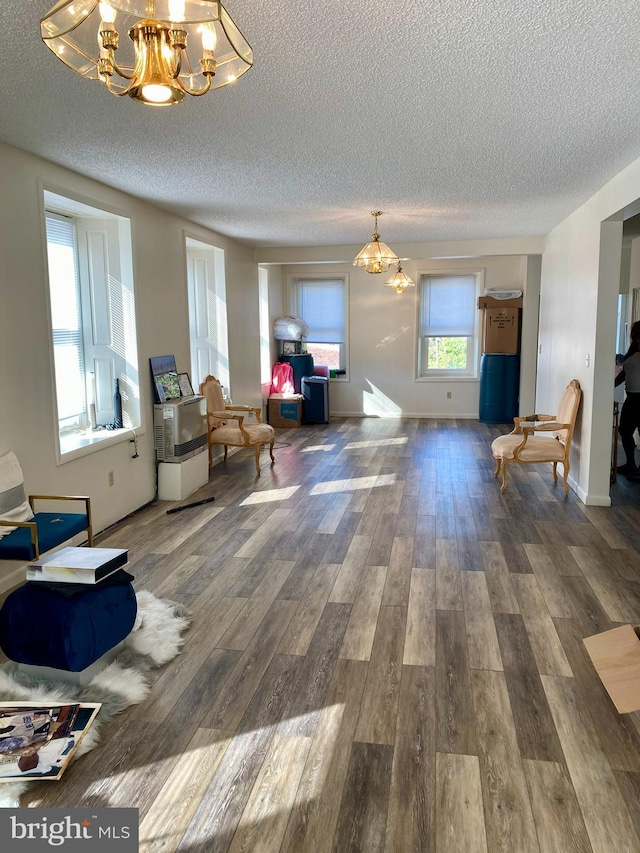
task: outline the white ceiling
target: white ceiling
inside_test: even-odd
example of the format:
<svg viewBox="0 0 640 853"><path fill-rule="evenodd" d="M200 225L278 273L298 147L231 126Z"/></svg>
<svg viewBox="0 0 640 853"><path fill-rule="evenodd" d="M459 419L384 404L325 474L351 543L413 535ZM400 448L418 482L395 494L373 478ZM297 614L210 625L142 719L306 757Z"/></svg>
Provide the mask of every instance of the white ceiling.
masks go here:
<svg viewBox="0 0 640 853"><path fill-rule="evenodd" d="M305 246L363 244L373 228L369 211L377 207L385 212L378 225L383 241L394 243L543 235L640 154L640 9L637 0L424 0L270 0L228 0L227 8L254 49L255 65L237 84L167 109L152 108L109 94L99 82L85 80L65 67L39 40L39 21L55 0L4 0L0 5L0 139L141 197L227 235L260 246Z"/></svg>

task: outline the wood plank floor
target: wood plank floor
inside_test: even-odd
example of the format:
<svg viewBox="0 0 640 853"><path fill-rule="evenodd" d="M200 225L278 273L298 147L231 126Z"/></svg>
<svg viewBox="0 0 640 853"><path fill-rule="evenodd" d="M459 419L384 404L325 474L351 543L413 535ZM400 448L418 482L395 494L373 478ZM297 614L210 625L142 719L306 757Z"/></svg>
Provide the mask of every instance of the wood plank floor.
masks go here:
<svg viewBox="0 0 640 853"><path fill-rule="evenodd" d="M263 475L256 478L252 454L243 451L213 469L209 484L188 500L215 495L215 502L167 516L168 503L154 503L109 530L95 544L128 548L136 586L189 605L195 615L182 654L156 674L149 700L106 725L101 746L72 765L60 783L35 785L23 798L23 806L134 806L140 810L142 852L207 851L438 853L622 853L640 850L640 714L618 715L589 663L581 638L629 620L640 621L640 485L621 482L614 487L614 508L583 507L572 492L567 499L545 465L514 470L504 497L493 477L490 441L501 429L474 421L342 419L327 425L279 432L275 467L263 453Z"/></svg>

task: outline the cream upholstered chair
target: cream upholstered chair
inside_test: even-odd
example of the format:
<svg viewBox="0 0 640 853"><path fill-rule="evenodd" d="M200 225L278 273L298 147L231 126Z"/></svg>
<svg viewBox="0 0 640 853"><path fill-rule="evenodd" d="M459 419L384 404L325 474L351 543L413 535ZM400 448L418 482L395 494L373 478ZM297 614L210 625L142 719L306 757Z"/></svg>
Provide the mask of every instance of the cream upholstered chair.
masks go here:
<svg viewBox="0 0 640 853"><path fill-rule="evenodd" d="M275 439L275 432L272 426L263 422L261 417L260 408L243 405L225 405L221 386L217 378L209 374L199 386L200 394L207 398L209 464L211 468L213 445L220 445L224 446L224 462L227 458L228 446L254 447L256 470L260 475L260 447L268 444L272 465L275 461L273 451ZM246 415L250 413L255 414L256 423L244 423Z"/></svg>
<svg viewBox="0 0 640 853"><path fill-rule="evenodd" d="M506 490L507 480L507 465L514 463L535 463L552 462L554 479L557 483L557 463L563 463L563 486L565 494L569 494L567 481L570 465L569 456L576 419L581 399L581 390L578 380L572 379L565 390L555 415L537 414L525 417L515 417L513 431L494 440L492 444L492 453L496 461L495 477L502 473L501 493ZM537 435L541 432L553 433L551 435Z"/></svg>

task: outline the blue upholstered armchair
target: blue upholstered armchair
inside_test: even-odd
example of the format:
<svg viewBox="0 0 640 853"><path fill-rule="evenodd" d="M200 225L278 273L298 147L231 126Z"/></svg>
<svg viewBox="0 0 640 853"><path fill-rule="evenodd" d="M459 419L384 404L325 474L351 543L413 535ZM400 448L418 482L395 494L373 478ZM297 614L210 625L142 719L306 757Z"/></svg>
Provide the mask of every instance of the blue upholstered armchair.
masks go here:
<svg viewBox="0 0 640 853"><path fill-rule="evenodd" d="M64 543L79 533L86 532L89 547L93 545L90 498L86 496L30 495L25 498L23 474L18 460L13 451L0 455L0 559L30 561L39 559L40 555ZM35 501L64 501L66 507L70 501L83 504L82 510L56 513L48 512L35 512ZM73 508L72 502L68 509Z"/></svg>

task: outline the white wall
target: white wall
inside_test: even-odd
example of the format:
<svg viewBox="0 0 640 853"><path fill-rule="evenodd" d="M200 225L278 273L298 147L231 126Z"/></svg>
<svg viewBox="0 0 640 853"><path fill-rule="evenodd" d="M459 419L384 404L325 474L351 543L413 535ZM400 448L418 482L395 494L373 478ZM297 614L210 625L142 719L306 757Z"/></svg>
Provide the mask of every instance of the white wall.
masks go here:
<svg viewBox="0 0 640 853"><path fill-rule="evenodd" d="M350 351L348 380L330 380L330 405L332 414L346 416L378 415L426 417L460 417L477 418L479 410L479 379L416 380L417 286L399 295L383 285L390 274L372 275L350 264L282 264L284 288L287 275L348 275L350 287L349 328ZM417 283L422 273L456 271L484 271L484 287L489 288L531 290L530 298L523 315L526 321L523 338L529 350L524 360L526 366L535 365L538 288L537 265L518 255L468 258L414 258L403 263L403 269ZM529 369L522 379L520 392L527 403L533 399L533 378Z"/></svg>
<svg viewBox="0 0 640 853"><path fill-rule="evenodd" d="M175 354L179 370L190 370L185 250L185 234L225 249L229 324L231 383L235 399L253 405L260 405L258 342L257 268L249 248L169 214L153 206L19 150L0 144L0 256L3 262L0 283L0 360L3 378L3 390L0 405L0 453L12 448L21 460L27 492L89 494L92 498L95 531L99 531L155 498L156 470L152 430L152 398L147 359L154 355ZM139 433L139 459L133 459L128 439L58 466L46 293L46 251L42 235L41 200L43 186L64 195L68 194L94 206L106 208L131 219L143 419L146 426ZM114 471L114 487L107 484L107 471Z"/></svg>
<svg viewBox="0 0 640 853"><path fill-rule="evenodd" d="M290 313L284 303L284 296L282 283L283 279L282 267L279 264L265 265L268 278L269 309L271 334L270 335L270 353L272 365L276 362L279 354L278 349L279 343L272 337L273 324L276 319L284 315ZM263 386L263 396L268 397L270 390L270 382L268 387Z"/></svg>
<svg viewBox="0 0 640 853"><path fill-rule="evenodd" d="M583 400L571 463L570 479L579 496L588 504L609 505L609 484L616 318L622 247L622 219L637 212L637 200L640 196L640 159L620 173L548 235L543 253L541 287L540 338L542 350L538 360L537 408L553 411L564 387L571 378L578 378L583 390Z"/></svg>

